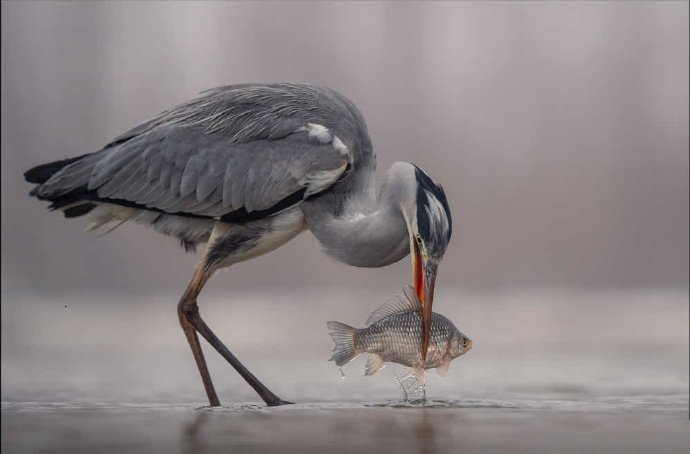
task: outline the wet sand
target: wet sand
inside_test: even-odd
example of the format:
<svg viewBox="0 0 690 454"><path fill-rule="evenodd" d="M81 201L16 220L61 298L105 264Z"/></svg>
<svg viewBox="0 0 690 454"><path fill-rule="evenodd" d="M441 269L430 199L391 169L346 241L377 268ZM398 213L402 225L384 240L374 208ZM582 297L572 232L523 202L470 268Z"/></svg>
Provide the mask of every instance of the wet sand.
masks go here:
<svg viewBox="0 0 690 454"><path fill-rule="evenodd" d="M379 297L345 290L339 294L331 290L326 304L320 291L244 295L245 306L230 306L221 295L210 293L204 301L204 315L236 354L278 394L299 404L277 408L264 408L250 390L214 352L204 346L223 408L204 409L205 397L190 354L177 324L172 296L143 297L104 295L49 296L4 293L2 309L2 453L62 453L159 452L163 453L342 452L574 453L587 452L687 452L690 448L688 413L688 311L686 290L586 293L534 292L484 295L439 293L437 310L450 318L476 342L473 350L453 363L446 379L430 373L425 407L403 404L390 366L371 379L363 377L364 358L343 368L347 378L341 379L337 367L327 361L332 347L324 321L334 319L360 326Z"/></svg>

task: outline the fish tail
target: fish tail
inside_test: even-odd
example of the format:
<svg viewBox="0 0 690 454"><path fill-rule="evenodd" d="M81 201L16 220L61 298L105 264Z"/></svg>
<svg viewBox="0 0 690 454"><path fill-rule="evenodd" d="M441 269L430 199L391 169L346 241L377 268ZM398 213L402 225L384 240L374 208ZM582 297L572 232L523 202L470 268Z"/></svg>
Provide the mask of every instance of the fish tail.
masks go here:
<svg viewBox="0 0 690 454"><path fill-rule="evenodd" d="M331 332L329 333L335 343L334 353L330 360L335 362L339 366L345 365L354 359L360 353L355 350L354 342L358 329L336 321L330 321L326 323Z"/></svg>

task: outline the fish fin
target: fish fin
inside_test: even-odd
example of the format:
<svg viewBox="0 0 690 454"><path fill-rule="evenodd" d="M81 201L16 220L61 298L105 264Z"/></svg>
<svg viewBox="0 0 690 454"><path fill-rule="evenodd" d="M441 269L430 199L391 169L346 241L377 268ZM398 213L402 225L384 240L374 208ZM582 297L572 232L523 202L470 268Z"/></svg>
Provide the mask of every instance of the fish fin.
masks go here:
<svg viewBox="0 0 690 454"><path fill-rule="evenodd" d="M382 368L385 366L383 358L377 354L370 354L367 361L366 365L365 374L367 376L372 376Z"/></svg>
<svg viewBox="0 0 690 454"><path fill-rule="evenodd" d="M445 359L443 363L437 368L437 372L439 376L444 377L447 375L449 369L450 359Z"/></svg>
<svg viewBox="0 0 690 454"><path fill-rule="evenodd" d="M331 332L329 333L335 342L334 353L330 359L330 361L334 361L338 366L342 366L350 362L359 354L354 347L354 338L358 330L355 328L345 324L335 321L330 321L326 323Z"/></svg>
<svg viewBox="0 0 690 454"><path fill-rule="evenodd" d="M410 311L421 311L422 307L422 304L413 288L408 285L403 288L403 295L396 295L388 301L379 307L370 314L366 321L367 326L373 324L389 316Z"/></svg>
<svg viewBox="0 0 690 454"><path fill-rule="evenodd" d="M417 380L421 385L423 388L425 385L425 377L426 379L425 369L421 367L416 367L415 369L415 373Z"/></svg>

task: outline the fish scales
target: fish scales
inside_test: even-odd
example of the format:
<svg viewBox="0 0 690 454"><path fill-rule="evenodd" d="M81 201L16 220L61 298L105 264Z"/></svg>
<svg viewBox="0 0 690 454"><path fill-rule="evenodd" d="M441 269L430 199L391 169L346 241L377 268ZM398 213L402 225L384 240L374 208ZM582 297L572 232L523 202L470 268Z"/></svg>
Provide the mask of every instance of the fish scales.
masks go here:
<svg viewBox="0 0 690 454"><path fill-rule="evenodd" d="M421 303L412 288L407 286L404 290L404 298L400 297L374 311L367 322L369 326L359 329L337 322L327 322L336 345L332 359L340 367L361 354L368 353L370 358L367 364L366 375L372 375L388 361L414 368L419 376L425 369L438 368L440 374L444 375L450 361L463 354L471 348L473 342L455 327L453 323L445 317L437 313L432 313L430 340L426 360L422 360L421 349L423 334L423 319L421 315Z"/></svg>

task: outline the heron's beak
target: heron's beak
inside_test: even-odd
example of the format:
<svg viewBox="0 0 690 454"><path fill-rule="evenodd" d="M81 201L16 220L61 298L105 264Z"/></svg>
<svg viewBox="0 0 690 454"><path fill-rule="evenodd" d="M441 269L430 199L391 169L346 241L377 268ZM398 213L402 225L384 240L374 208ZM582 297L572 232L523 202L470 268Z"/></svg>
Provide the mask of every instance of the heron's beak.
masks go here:
<svg viewBox="0 0 690 454"><path fill-rule="evenodd" d="M426 356L429 344L431 327L433 299L436 274L436 264L426 263L415 242L414 247L414 254L412 258L413 270L413 281L417 295L422 303L423 330L422 349L422 359L426 361Z"/></svg>

